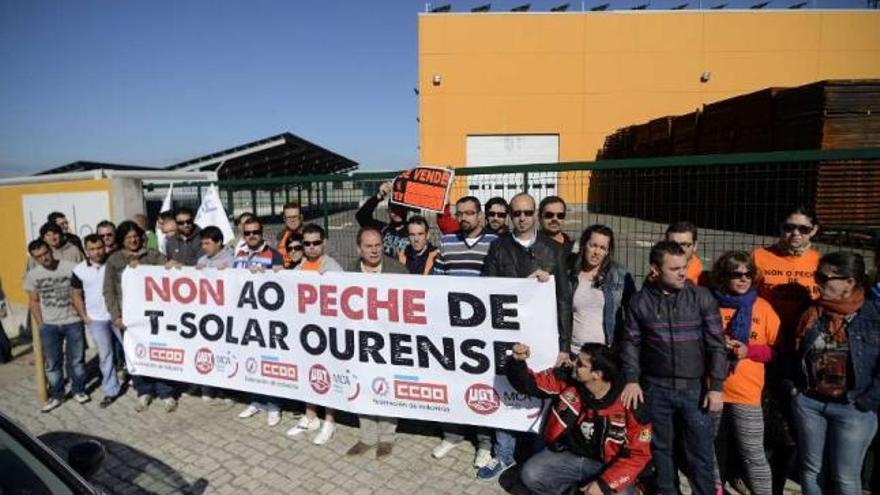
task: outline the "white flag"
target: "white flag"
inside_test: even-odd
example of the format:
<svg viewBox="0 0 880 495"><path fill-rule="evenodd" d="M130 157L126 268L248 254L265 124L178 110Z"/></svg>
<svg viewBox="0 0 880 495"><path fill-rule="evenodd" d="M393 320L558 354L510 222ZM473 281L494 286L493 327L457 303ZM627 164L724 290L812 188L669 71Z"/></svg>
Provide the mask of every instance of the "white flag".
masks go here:
<svg viewBox="0 0 880 495"><path fill-rule="evenodd" d="M157 223L155 230L158 245L158 249L163 255L166 254L166 237ZM173 182L169 187L160 209L160 214L164 212L172 210L172 200Z"/></svg>
<svg viewBox="0 0 880 495"><path fill-rule="evenodd" d="M227 243L234 238L234 233L225 210L220 199L216 186L212 185L202 199L201 205L196 213L195 222L199 227L203 229L208 226L215 226L219 228L223 235L223 243Z"/></svg>

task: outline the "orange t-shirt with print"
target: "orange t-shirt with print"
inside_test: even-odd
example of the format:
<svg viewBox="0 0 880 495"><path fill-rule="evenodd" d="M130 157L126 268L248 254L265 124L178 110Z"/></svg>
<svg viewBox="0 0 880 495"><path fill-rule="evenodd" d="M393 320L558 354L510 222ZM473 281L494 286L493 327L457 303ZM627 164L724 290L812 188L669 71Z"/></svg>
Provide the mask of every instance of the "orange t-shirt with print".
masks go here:
<svg viewBox="0 0 880 495"><path fill-rule="evenodd" d="M703 266L702 262L698 256L694 255L688 262L686 269L686 279L691 281L695 285L700 285L701 280L701 276L703 273Z"/></svg>
<svg viewBox="0 0 880 495"><path fill-rule="evenodd" d="M724 402L757 406L761 404L762 392L764 386L765 372L765 367L764 363L745 358L738 360L736 367L724 382L723 397ZM767 301L760 297L755 300L752 310L752 325L748 345L759 345L774 346L776 342L780 325L779 317ZM726 336L730 334L730 322L734 315L735 309L722 307L720 309Z"/></svg>
<svg viewBox="0 0 880 495"><path fill-rule="evenodd" d="M812 248L800 256L794 256L782 251L776 246L757 248L752 255L759 273L758 294L769 302L780 318L784 336L792 335L802 314L819 295L819 290L814 278L822 254Z"/></svg>
<svg viewBox="0 0 880 495"><path fill-rule="evenodd" d="M301 270L306 271L320 271L321 266L322 262L322 258L312 261L305 259L301 263Z"/></svg>

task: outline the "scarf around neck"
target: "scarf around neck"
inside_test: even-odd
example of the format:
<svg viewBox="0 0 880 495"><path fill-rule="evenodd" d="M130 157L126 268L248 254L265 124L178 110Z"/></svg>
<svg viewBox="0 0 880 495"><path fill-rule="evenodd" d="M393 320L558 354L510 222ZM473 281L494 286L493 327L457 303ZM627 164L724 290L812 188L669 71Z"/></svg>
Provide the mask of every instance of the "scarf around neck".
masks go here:
<svg viewBox="0 0 880 495"><path fill-rule="evenodd" d="M857 286L848 298L840 300L827 300L823 298L818 300L805 312L800 321L798 329L798 335L803 336L805 332L823 316L829 321L826 331L834 343L841 344L846 342L845 323L847 317L857 312L865 302L865 293L862 287Z"/></svg>
<svg viewBox="0 0 880 495"><path fill-rule="evenodd" d="M721 307L736 309L730 323L730 333L736 340L744 344L748 344L751 332L752 316L752 310L755 302L758 296L756 289L752 288L744 294L740 295L733 295L722 291L714 290L713 292Z"/></svg>

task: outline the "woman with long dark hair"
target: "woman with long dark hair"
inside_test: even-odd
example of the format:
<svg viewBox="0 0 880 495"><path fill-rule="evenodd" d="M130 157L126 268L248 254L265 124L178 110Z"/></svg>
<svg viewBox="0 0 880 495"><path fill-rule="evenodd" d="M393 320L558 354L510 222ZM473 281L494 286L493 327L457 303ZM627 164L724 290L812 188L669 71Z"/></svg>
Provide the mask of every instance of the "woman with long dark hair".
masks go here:
<svg viewBox="0 0 880 495"><path fill-rule="evenodd" d="M622 309L629 297L635 290L633 278L623 267L614 261L614 234L611 228L598 224L587 227L581 235L579 245L579 258L570 280L572 288L573 300L572 352L577 352L584 343L600 343L610 346L614 344L615 338L623 320Z"/></svg>
<svg viewBox="0 0 880 495"><path fill-rule="evenodd" d="M793 402L793 411L801 452L802 491L806 495L820 495L826 486L833 485L833 491L840 495L858 495L862 493L861 470L866 452L877 430L877 410L880 403L880 302L866 299L867 276L863 258L856 253L834 252L822 257L815 277L821 296L802 316L796 332L796 364L790 367L790 377L796 387ZM822 472L835 474L826 482L819 478ZM829 447L828 455L824 455L827 443Z"/></svg>

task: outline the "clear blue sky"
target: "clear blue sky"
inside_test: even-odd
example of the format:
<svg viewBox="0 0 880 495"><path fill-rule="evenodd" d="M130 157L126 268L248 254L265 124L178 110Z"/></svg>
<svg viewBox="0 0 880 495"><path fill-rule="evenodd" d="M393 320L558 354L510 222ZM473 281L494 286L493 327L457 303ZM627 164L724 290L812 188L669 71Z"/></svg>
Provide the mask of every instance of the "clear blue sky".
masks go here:
<svg viewBox="0 0 880 495"><path fill-rule="evenodd" d="M138 1L2 0L0 10L0 176L28 174L78 160L164 166L285 131L289 131L356 160L365 169L392 169L415 165L417 158L417 33L417 13L424 10L425 2L407 0L338 1L334 0L252 0L248 1L158 0ZM820 7L864 7L866 0L810 0ZM449 0L456 12L486 2L471 0ZM565 1L532 0L533 9L544 10ZM494 10L505 10L529 0L492 2ZM652 8L669 7L687 0L653 0ZM628 8L642 1L612 1L613 7ZM758 1L729 0L730 7L747 6ZM796 0L774 0L772 5L785 6ZM569 0L574 11L580 8L581 0ZM726 0L703 0L705 6ZM605 2L588 0L587 7Z"/></svg>

